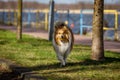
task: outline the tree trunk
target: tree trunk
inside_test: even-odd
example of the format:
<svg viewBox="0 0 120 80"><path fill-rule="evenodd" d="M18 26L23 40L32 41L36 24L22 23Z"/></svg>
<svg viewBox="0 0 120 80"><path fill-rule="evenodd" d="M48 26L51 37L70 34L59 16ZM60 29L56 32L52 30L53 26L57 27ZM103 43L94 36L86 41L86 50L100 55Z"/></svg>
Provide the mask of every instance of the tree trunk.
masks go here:
<svg viewBox="0 0 120 80"><path fill-rule="evenodd" d="M104 11L103 13L104 9L104 0L94 0L94 11L93 20L93 24L92 39L92 51L91 58L92 60L96 60L101 61L99 60L104 60L104 47L103 32L103 23Z"/></svg>
<svg viewBox="0 0 120 80"><path fill-rule="evenodd" d="M17 38L18 40L22 39L22 0L18 0L18 12L17 19L18 17L17 24Z"/></svg>

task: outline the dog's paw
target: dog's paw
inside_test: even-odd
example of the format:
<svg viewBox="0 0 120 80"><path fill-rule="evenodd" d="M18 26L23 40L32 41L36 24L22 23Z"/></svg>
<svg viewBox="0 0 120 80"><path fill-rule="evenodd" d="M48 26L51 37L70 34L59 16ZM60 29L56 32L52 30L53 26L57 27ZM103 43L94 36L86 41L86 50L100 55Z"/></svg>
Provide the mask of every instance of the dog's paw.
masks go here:
<svg viewBox="0 0 120 80"><path fill-rule="evenodd" d="M66 64L60 64L60 67L65 67Z"/></svg>

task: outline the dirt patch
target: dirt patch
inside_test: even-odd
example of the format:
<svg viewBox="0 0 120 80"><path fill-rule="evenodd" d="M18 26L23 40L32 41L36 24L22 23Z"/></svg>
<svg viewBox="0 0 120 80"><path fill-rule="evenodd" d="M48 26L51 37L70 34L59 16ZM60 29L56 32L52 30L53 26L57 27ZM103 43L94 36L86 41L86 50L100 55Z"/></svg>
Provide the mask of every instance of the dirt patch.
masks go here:
<svg viewBox="0 0 120 80"><path fill-rule="evenodd" d="M5 59L0 59L0 80L48 80L45 78L40 76L39 73L32 73L32 69L26 68L28 67L23 67L14 63L15 62Z"/></svg>
<svg viewBox="0 0 120 80"><path fill-rule="evenodd" d="M10 66L13 65L13 62L5 59L0 59L0 80L21 80L20 75L19 77L19 73L15 72L14 73L10 67Z"/></svg>

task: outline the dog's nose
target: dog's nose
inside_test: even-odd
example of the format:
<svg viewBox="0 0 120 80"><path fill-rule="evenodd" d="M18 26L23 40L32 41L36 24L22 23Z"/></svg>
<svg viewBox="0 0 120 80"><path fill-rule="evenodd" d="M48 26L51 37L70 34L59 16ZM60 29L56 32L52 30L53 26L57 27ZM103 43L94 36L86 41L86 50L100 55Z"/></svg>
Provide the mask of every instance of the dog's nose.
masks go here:
<svg viewBox="0 0 120 80"><path fill-rule="evenodd" d="M64 38L63 34L61 37L62 38Z"/></svg>

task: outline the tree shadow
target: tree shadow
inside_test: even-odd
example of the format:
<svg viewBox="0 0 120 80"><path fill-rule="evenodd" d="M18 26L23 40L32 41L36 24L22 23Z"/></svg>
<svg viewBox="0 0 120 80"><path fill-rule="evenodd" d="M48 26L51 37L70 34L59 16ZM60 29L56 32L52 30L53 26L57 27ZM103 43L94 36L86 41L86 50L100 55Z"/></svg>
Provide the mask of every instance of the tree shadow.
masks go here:
<svg viewBox="0 0 120 80"><path fill-rule="evenodd" d="M107 64L114 62L120 62L120 59L118 58L106 57L104 61L97 61L89 59L83 60L85 61L77 62L71 62L67 63L67 65L63 67L60 67L60 63L57 63L45 65L41 65L30 67L22 67L18 66L14 67L16 66L11 66L11 69L16 72L16 71L20 73L27 72L35 71L42 70L55 69L65 68L75 66L89 66L94 65Z"/></svg>
<svg viewBox="0 0 120 80"><path fill-rule="evenodd" d="M0 41L0 45L4 45L10 43L8 40L2 39Z"/></svg>
<svg viewBox="0 0 120 80"><path fill-rule="evenodd" d="M118 58L107 57L106 56L104 61L97 61L95 60L87 59L81 62L73 63L68 63L68 66L72 66L81 65L85 66L89 65L93 65L106 64L114 62L120 62L120 59Z"/></svg>
<svg viewBox="0 0 120 80"><path fill-rule="evenodd" d="M29 76L30 74L29 78L30 77L39 79L38 78L44 79L42 80L47 80L46 78L36 75L33 74L38 74L40 73L36 73L37 71L44 70L51 70L48 72L44 72L41 74L47 74L56 73L60 72L60 73L64 72L62 73L66 72L67 73L71 72L84 71L97 70L106 69L108 68L113 70L116 69L112 67L114 66L98 66L101 64L106 64L104 65L114 62L120 62L120 59L118 58L106 57L104 61L96 61L88 59L85 60L80 62L70 62L64 67L60 67L60 64L58 63L51 64L41 65L30 67L24 67L12 65L10 66L12 70L12 74L17 75L15 76L19 76L23 77L20 79L27 78L28 78L28 74ZM87 67L68 68L69 67L73 67L76 66L93 66L89 68ZM36 72L34 73L30 73L32 72L34 71ZM69 78L65 76L67 80ZM62 78L59 76L58 76L58 77ZM7 72L6 74L8 74ZM53 75L55 74L51 74ZM53 69L55 70L52 70ZM5 73L4 74L5 76Z"/></svg>
<svg viewBox="0 0 120 80"><path fill-rule="evenodd" d="M115 58L107 57L106 56L105 61L98 61L87 59L81 62L68 63L65 67L58 67L58 64L50 65L46 66L42 66L43 67L45 68L41 68L44 69L48 69L46 67L50 66L49 67L49 69L53 69L64 68L78 66L92 66L90 67L76 67L78 68L74 67L76 68L66 69L58 70L46 72L42 73L44 74L48 74L61 72L62 73L68 73L72 72L73 74L73 72L84 71L99 70L111 69L112 70L120 69L118 65L117 68L114 64L114 66L103 66L104 63L106 65L113 62L120 62L120 59L119 58ZM40 71L41 70L40 68L42 67L40 66L38 66L39 68ZM101 65L102 63L102 67Z"/></svg>

